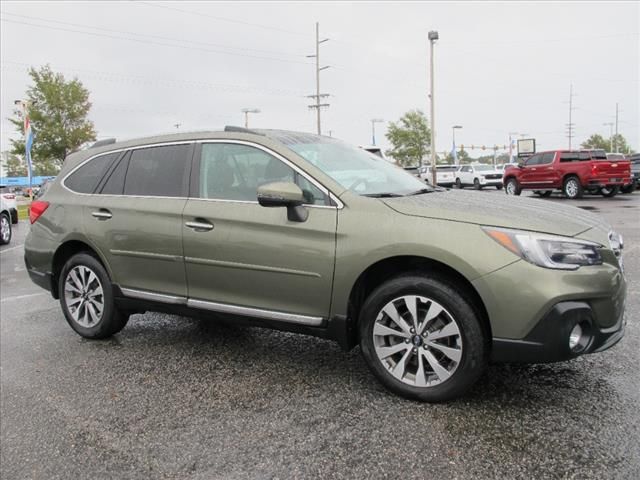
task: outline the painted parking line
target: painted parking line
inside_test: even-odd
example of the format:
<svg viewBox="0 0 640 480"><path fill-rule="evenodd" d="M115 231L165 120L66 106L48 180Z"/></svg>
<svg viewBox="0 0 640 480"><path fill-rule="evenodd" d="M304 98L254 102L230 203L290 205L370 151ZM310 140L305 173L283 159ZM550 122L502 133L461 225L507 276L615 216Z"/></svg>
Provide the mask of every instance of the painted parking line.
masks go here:
<svg viewBox="0 0 640 480"><path fill-rule="evenodd" d="M24 244L20 244L22 245L19 245L4 249L0 251L0 254L5 253L9 251L11 251L19 248L24 247Z"/></svg>
<svg viewBox="0 0 640 480"><path fill-rule="evenodd" d="M37 293L29 294L15 296L11 297L8 297L0 299L0 303L11 301L21 300L27 298L44 295L49 295L49 293L47 292L41 292Z"/></svg>

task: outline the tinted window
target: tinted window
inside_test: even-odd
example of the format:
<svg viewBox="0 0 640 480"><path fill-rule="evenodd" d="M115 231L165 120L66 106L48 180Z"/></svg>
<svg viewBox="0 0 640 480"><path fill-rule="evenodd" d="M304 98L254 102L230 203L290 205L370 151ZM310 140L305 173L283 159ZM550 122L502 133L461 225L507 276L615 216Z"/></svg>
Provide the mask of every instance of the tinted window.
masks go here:
<svg viewBox="0 0 640 480"><path fill-rule="evenodd" d="M98 156L86 163L69 176L64 182L67 187L73 191L80 193L93 193L100 180L113 161L120 156L120 152Z"/></svg>
<svg viewBox="0 0 640 480"><path fill-rule="evenodd" d="M563 152L562 154L561 152L560 162L568 162L579 161L580 159L579 154L576 152Z"/></svg>
<svg viewBox="0 0 640 480"><path fill-rule="evenodd" d="M122 195L124 190L124 183L130 156L129 154L119 162L115 169L113 169L101 190L100 193L103 194Z"/></svg>
<svg viewBox="0 0 640 480"><path fill-rule="evenodd" d="M534 155L528 158L525 163L526 166L532 166L537 165L541 162L542 158L542 155L538 154L539 155Z"/></svg>
<svg viewBox="0 0 640 480"><path fill-rule="evenodd" d="M327 198L318 188L281 161L268 153L256 148L244 145L216 143L202 145L199 181L200 198L221 199L247 201L257 201L257 190L260 185L273 182L294 182L303 190L307 203L325 205Z"/></svg>
<svg viewBox="0 0 640 480"><path fill-rule="evenodd" d="M549 153L546 153L542 155L542 160L541 158L540 164L549 164L553 162L555 155L554 151Z"/></svg>
<svg viewBox="0 0 640 480"><path fill-rule="evenodd" d="M185 187L185 181L189 171L189 164L188 153L191 145L171 145L133 150L129 162L124 188L124 195L156 196L175 197L186 196Z"/></svg>

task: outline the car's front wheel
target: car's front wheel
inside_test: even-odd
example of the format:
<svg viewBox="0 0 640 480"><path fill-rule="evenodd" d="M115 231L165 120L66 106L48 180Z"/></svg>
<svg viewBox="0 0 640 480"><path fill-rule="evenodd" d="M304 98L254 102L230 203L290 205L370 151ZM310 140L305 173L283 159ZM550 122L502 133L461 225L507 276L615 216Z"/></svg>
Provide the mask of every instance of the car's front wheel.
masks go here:
<svg viewBox="0 0 640 480"><path fill-rule="evenodd" d="M0 214L0 244L4 245L9 244L11 240L12 232L11 220L9 214L4 212Z"/></svg>
<svg viewBox="0 0 640 480"><path fill-rule="evenodd" d="M521 187L519 186L518 181L514 178L509 178L505 186L505 193L509 195L516 195L516 196L521 194Z"/></svg>
<svg viewBox="0 0 640 480"><path fill-rule="evenodd" d="M632 183L624 186L620 189L621 193L626 194L628 194L633 193L633 192L636 188L635 183Z"/></svg>
<svg viewBox="0 0 640 480"><path fill-rule="evenodd" d="M364 357L370 369L386 388L398 394L408 398L429 402L445 401L462 395L477 381L486 368L488 350L485 337L476 311L456 287L443 279L427 277L417 273L388 280L371 293L363 305L359 317L360 346Z"/></svg>
<svg viewBox="0 0 640 480"><path fill-rule="evenodd" d="M114 300L112 284L105 269L97 259L88 253L80 253L73 256L65 263L59 278L60 303L67 322L81 336L91 339L99 339L106 338L122 330L128 321L128 316L117 309Z"/></svg>
<svg viewBox="0 0 640 480"><path fill-rule="evenodd" d="M460 178L456 178L455 182L456 188L460 189L462 188L462 184Z"/></svg>
<svg viewBox="0 0 640 480"><path fill-rule="evenodd" d="M476 190L480 190L482 188L478 179L476 178L475 177L473 184L473 188Z"/></svg>

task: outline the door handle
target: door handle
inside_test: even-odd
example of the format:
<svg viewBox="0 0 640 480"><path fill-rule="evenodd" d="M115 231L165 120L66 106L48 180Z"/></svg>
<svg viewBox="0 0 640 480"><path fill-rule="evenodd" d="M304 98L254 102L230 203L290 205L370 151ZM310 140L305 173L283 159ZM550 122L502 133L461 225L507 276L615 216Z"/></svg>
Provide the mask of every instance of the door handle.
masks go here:
<svg viewBox="0 0 640 480"><path fill-rule="evenodd" d="M192 229L197 232L203 232L212 230L214 227L214 225L210 223L206 222L191 221L185 223L185 226Z"/></svg>
<svg viewBox="0 0 640 480"><path fill-rule="evenodd" d="M112 214L107 210L101 210L99 211L93 211L91 215L99 220L108 220L108 219L112 218Z"/></svg>

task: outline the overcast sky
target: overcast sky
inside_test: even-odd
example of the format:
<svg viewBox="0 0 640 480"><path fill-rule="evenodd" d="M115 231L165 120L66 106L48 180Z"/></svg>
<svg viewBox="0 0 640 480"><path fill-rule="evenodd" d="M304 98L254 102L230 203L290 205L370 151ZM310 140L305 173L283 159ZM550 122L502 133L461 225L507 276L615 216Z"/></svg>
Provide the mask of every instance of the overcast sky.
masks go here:
<svg viewBox="0 0 640 480"><path fill-rule="evenodd" d="M435 61L437 150L451 150L453 124L463 125L456 135L458 145L507 144L509 131L537 139L538 149L566 148L570 83L574 92L575 146L592 133L610 134L605 123L615 121L615 105L619 104L619 131L640 151L639 97L640 87L640 2L435 3L367 2L288 3L264 2L1 2L2 151L16 134L7 119L11 114L14 100L22 97L30 81L25 69L46 64L69 78L77 76L91 93L91 113L99 138L112 137L122 139L174 131L177 122L181 131L214 129L243 123L242 107L260 108L261 113L250 116L250 127L315 131L315 114L306 107L315 88L314 60L305 57L315 51L315 21L320 22L321 36L331 38L321 46L321 64L332 66L321 74L322 93L329 93L330 108L323 110L323 132L356 144L371 144L371 118L395 121L407 110L418 108L428 113L428 30L439 30ZM378 143L387 148L385 123L376 125Z"/></svg>

